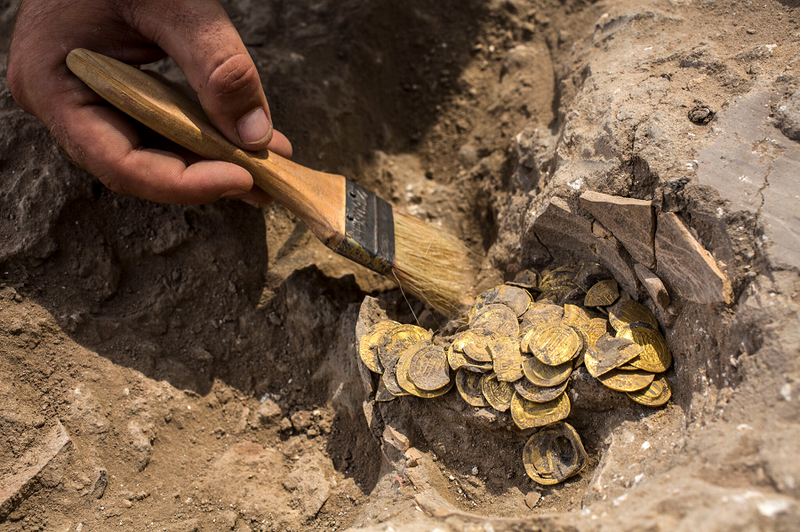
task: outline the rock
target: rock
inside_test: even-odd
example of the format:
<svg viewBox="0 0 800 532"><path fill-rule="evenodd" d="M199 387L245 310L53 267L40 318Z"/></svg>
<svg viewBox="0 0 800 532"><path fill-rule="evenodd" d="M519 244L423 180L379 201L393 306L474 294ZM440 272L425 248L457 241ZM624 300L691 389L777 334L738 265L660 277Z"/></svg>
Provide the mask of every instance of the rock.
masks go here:
<svg viewBox="0 0 800 532"><path fill-rule="evenodd" d="M153 451L151 441L144 433L141 427L134 420L128 423L128 430L132 438L132 447L136 458L138 470L140 472L144 470L150 461Z"/></svg>
<svg viewBox="0 0 800 532"><path fill-rule="evenodd" d="M634 265L634 269L640 281L643 285L648 293L651 299L663 309L669 306L671 300L669 294L660 278L654 274L648 269L638 263Z"/></svg>
<svg viewBox="0 0 800 532"><path fill-rule="evenodd" d="M795 91L787 100L778 106L776 116L778 126L786 137L796 141L800 141L800 91Z"/></svg>
<svg viewBox="0 0 800 532"><path fill-rule="evenodd" d="M756 91L734 100L732 105L717 119L720 135L715 142L699 153L697 175L699 183L715 188L724 199L728 200L731 211L746 211L757 217L767 241L766 254L771 264L783 268L800 268L800 222L795 214L799 199L795 179L800 172L800 144L789 140L800 135L800 96L796 91L786 102L777 103L776 117L780 130L769 121L771 94L767 91Z"/></svg>
<svg viewBox="0 0 800 532"><path fill-rule="evenodd" d="M295 430L299 431L303 431L309 428L313 423L313 417L312 412L302 410L297 412L291 416L291 423Z"/></svg>
<svg viewBox="0 0 800 532"><path fill-rule="evenodd" d="M609 195L591 191L587 191L580 196L581 205L585 208L617 238L635 260L650 268L655 267L655 256L653 246L653 237L655 230L654 210L651 201Z"/></svg>
<svg viewBox="0 0 800 532"><path fill-rule="evenodd" d="M236 512L231 510L227 510L220 513L217 518L217 521L223 529L227 530L231 530L235 528L236 524L237 516Z"/></svg>
<svg viewBox="0 0 800 532"><path fill-rule="evenodd" d="M106 469L98 469L96 472L97 478L93 486L90 496L95 499L101 499L104 495L106 488L108 484L108 477Z"/></svg>
<svg viewBox="0 0 800 532"><path fill-rule="evenodd" d="M525 503L530 509L534 509L541 500L541 494L537 491L530 491L525 497Z"/></svg>
<svg viewBox="0 0 800 532"><path fill-rule="evenodd" d="M730 280L717 266L713 257L692 235L676 214L671 212L658 214L655 244L658 274L668 285L672 294L697 303L733 303L733 295Z"/></svg>
<svg viewBox="0 0 800 532"><path fill-rule="evenodd" d="M52 461L71 445L70 438L60 421L56 421L56 425L45 437L43 441L29 450L19 458L14 466L8 467L12 464L4 466L5 471L0 476L0 520L4 519L19 503L33 492L33 486L37 478Z"/></svg>
<svg viewBox="0 0 800 532"><path fill-rule="evenodd" d="M410 448L410 443L407 437L395 429L389 426L386 426L383 432L383 437L384 441L399 451L404 452Z"/></svg>
<svg viewBox="0 0 800 532"><path fill-rule="evenodd" d="M257 418L259 423L266 425L271 424L280 419L282 415L281 407L271 399L266 398L257 411Z"/></svg>
<svg viewBox="0 0 800 532"><path fill-rule="evenodd" d="M283 483L284 487L292 493L292 499L299 507L304 518L309 519L315 517L330 495L331 487L329 478L333 475L333 468L331 463L326 461L320 456L315 455L311 457L301 460L297 468L288 475Z"/></svg>

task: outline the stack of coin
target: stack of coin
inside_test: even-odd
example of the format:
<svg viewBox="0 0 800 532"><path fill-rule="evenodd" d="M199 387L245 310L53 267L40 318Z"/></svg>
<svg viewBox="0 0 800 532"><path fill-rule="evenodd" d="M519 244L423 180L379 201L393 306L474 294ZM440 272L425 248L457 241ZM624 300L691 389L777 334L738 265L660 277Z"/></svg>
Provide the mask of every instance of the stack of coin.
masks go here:
<svg viewBox="0 0 800 532"><path fill-rule="evenodd" d="M555 484L579 473L586 464L586 454L576 430L562 420L568 417L571 407L567 390L572 372L583 363L591 375L610 389L625 392L633 401L650 406L664 405L672 394L663 373L669 368L672 358L653 313L621 290L606 268L595 263L565 265L542 273L530 270L522 271L515 280L488 290L478 296L467 314L467 326L452 337L433 340L433 334L417 326L400 324L389 320L376 323L360 339L359 351L361 359L370 370L381 375L376 394L376 401L389 401L404 395L431 398L443 395L455 384L459 394L471 406L509 412L515 424L522 430L538 430L525 445L523 460L527 474L536 482L545 485Z"/></svg>

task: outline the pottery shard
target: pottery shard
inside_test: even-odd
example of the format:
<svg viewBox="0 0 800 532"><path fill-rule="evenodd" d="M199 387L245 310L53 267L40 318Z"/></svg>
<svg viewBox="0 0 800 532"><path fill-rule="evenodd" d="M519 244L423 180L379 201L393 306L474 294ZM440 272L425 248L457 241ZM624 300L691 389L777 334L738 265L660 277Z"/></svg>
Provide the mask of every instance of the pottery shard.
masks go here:
<svg viewBox="0 0 800 532"><path fill-rule="evenodd" d="M537 217L533 225L533 230L541 243L552 251L558 249L570 251L574 251L585 248L591 244L593 240L591 229L591 222L573 212L565 200L558 197L551 198L543 212Z"/></svg>
<svg viewBox="0 0 800 532"><path fill-rule="evenodd" d="M662 308L668 307L671 301L669 294L665 286L659 277L652 273L651 271L640 264L635 264L634 269L639 279L644 286L652 300Z"/></svg>
<svg viewBox="0 0 800 532"><path fill-rule="evenodd" d="M620 241L635 260L649 268L655 267L655 255L653 247L653 237L655 225L654 210L651 201L614 196L592 191L587 191L580 196L581 204Z"/></svg>
<svg viewBox="0 0 800 532"><path fill-rule="evenodd" d="M658 214L655 242L656 257L658 265L657 273L667 284L673 294L688 300L699 303L721 303L732 304L733 298L730 280L717 266L713 257L692 235L676 214L671 212Z"/></svg>
<svg viewBox="0 0 800 532"><path fill-rule="evenodd" d="M608 268L623 289L632 295L637 293L636 277L632 269L623 255L621 244L608 229L598 222L592 223L592 231L594 238L591 247L596 256L598 261Z"/></svg>

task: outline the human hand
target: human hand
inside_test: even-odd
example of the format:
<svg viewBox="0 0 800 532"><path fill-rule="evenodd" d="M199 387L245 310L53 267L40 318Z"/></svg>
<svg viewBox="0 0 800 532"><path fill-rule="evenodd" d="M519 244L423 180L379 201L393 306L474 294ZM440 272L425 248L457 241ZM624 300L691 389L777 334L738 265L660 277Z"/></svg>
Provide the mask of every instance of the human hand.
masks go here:
<svg viewBox="0 0 800 532"><path fill-rule="evenodd" d="M65 58L73 48L86 48L132 64L146 64L170 55L184 73L210 120L231 142L245 149L256 150L266 147L288 158L293 148L285 136L273 130L268 106L256 68L232 23L217 0L61 0L24 0L20 7L10 49L7 78L10 91L20 106L43 121L59 143L72 158L114 191L165 203L202 204L224 197L243 200L254 205L266 205L271 198L254 184L251 175L241 167L221 161L191 161L177 153L144 146L132 123L118 111L112 108L67 69Z"/></svg>

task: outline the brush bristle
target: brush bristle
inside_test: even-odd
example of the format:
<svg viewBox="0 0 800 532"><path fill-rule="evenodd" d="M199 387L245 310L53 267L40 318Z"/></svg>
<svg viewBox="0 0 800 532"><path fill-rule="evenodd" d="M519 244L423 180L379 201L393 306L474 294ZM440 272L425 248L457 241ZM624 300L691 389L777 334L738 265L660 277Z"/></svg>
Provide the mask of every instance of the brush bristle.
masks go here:
<svg viewBox="0 0 800 532"><path fill-rule="evenodd" d="M447 316L453 316L463 310L470 295L470 290L478 271L476 258L459 239L439 229L395 209L394 214L395 248L395 261L393 271L402 288Z"/></svg>

